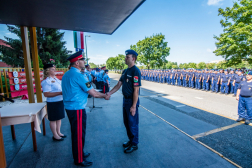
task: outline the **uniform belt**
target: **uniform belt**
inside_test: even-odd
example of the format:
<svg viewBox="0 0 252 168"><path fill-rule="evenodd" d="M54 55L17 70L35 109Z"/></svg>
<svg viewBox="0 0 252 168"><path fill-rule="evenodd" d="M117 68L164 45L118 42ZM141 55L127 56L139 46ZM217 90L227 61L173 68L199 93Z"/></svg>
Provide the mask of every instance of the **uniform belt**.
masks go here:
<svg viewBox="0 0 252 168"><path fill-rule="evenodd" d="M252 97L252 96L240 96L242 97L249 98L247 97Z"/></svg>
<svg viewBox="0 0 252 168"><path fill-rule="evenodd" d="M123 95L125 99L133 99L133 96L127 96Z"/></svg>

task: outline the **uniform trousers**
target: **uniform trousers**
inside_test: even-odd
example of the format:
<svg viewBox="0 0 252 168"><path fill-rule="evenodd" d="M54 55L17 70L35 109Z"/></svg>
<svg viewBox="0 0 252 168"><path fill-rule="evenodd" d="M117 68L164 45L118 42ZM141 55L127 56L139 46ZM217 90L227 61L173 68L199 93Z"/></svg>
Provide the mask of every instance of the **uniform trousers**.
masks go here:
<svg viewBox="0 0 252 168"><path fill-rule="evenodd" d="M234 87L236 86L233 85L233 81L230 81L230 93L234 93Z"/></svg>
<svg viewBox="0 0 252 168"><path fill-rule="evenodd" d="M191 82L191 88L194 88L195 86L195 81L192 77Z"/></svg>
<svg viewBox="0 0 252 168"><path fill-rule="evenodd" d="M105 83L105 93L109 92L109 88L107 83Z"/></svg>
<svg viewBox="0 0 252 168"><path fill-rule="evenodd" d="M238 110L238 114L240 118L245 118L247 120L251 120L252 118L252 97L244 97L240 95L239 97Z"/></svg>
<svg viewBox="0 0 252 168"><path fill-rule="evenodd" d="M219 90L219 84L217 84L218 81L217 80L213 80L212 84L211 88L212 86L212 92L216 92L216 94Z"/></svg>
<svg viewBox="0 0 252 168"><path fill-rule="evenodd" d="M191 84L192 78L190 76L188 82L188 87L191 88L192 86L191 87L192 82Z"/></svg>
<svg viewBox="0 0 252 168"><path fill-rule="evenodd" d="M85 137L86 129L86 113L85 109L75 110L67 110L66 108L66 112L71 126L71 130L72 148L72 152L74 160L75 163L79 163L83 162L84 159L85 161L84 154Z"/></svg>
<svg viewBox="0 0 252 168"><path fill-rule="evenodd" d="M221 87L221 93L226 93L227 94L229 90L229 87L228 82L222 82Z"/></svg>
<svg viewBox="0 0 252 168"><path fill-rule="evenodd" d="M179 77L177 80L177 85L180 86L181 86L181 79Z"/></svg>
<svg viewBox="0 0 252 168"><path fill-rule="evenodd" d="M201 89L201 83L200 79L196 79L195 88L197 89Z"/></svg>
<svg viewBox="0 0 252 168"><path fill-rule="evenodd" d="M186 77L183 77L183 87L187 87L187 84Z"/></svg>
<svg viewBox="0 0 252 168"><path fill-rule="evenodd" d="M206 91L209 91L210 89L210 80L206 81Z"/></svg>
<svg viewBox="0 0 252 168"><path fill-rule="evenodd" d="M171 84L174 85L175 85L175 78L173 76L171 79Z"/></svg>
<svg viewBox="0 0 252 168"><path fill-rule="evenodd" d="M133 99L127 99L123 98L123 117L124 123L127 133L128 138L132 145L137 145L139 142L138 134L139 130L139 115L138 111L139 103L139 98L136 107L136 112L134 116L131 115L130 109L133 103Z"/></svg>
<svg viewBox="0 0 252 168"><path fill-rule="evenodd" d="M202 89L205 90L206 90L206 80L203 80L203 84Z"/></svg>

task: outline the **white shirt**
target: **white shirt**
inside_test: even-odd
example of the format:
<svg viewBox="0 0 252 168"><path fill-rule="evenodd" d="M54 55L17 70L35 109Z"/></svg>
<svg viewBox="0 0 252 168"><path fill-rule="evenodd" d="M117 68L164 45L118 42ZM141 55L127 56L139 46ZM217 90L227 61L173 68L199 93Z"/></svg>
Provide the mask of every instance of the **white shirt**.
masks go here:
<svg viewBox="0 0 252 168"><path fill-rule="evenodd" d="M61 80L60 80L55 77L56 78L48 77L46 79L41 82L41 87L42 85L43 92L61 92L62 90L61 84ZM47 102L56 102L61 101L63 100L63 96L61 95L57 95L59 96L51 97L47 97Z"/></svg>

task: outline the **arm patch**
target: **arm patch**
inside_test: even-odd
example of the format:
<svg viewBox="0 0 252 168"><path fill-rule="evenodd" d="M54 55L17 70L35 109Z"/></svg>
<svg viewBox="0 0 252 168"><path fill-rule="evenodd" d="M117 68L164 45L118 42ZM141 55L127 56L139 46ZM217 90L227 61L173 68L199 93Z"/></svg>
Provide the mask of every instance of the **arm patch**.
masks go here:
<svg viewBox="0 0 252 168"><path fill-rule="evenodd" d="M87 88L90 88L91 86L90 82L87 82L86 84Z"/></svg>

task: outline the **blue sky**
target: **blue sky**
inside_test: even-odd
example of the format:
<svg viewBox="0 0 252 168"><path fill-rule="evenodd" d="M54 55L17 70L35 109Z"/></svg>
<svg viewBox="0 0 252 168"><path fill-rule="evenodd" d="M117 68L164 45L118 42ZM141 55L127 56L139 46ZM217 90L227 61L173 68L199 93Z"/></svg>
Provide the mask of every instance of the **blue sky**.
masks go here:
<svg viewBox="0 0 252 168"><path fill-rule="evenodd" d="M221 34L224 31L220 24L221 16L218 16L218 8L225 8L233 5L233 0L154 0L148 0L137 10L111 35L107 35L91 33L85 33L85 35L89 35L92 37L87 38L88 57L90 58L90 62L94 62L96 64L100 64L105 63L108 57L114 57L120 54L124 54L125 50L129 49L131 44L136 44L138 41L154 34L160 33L164 34L169 47L171 47L170 54L166 60L181 63L195 62L197 63L203 61L207 63L212 61L223 60L222 57L216 56L212 52L215 48L215 40L212 36ZM74 51L73 36L73 31L60 30L65 32L64 40L67 41L66 46L68 50ZM15 35L9 33L7 29L6 25L0 24L0 39L4 39L4 36L15 38Z"/></svg>

